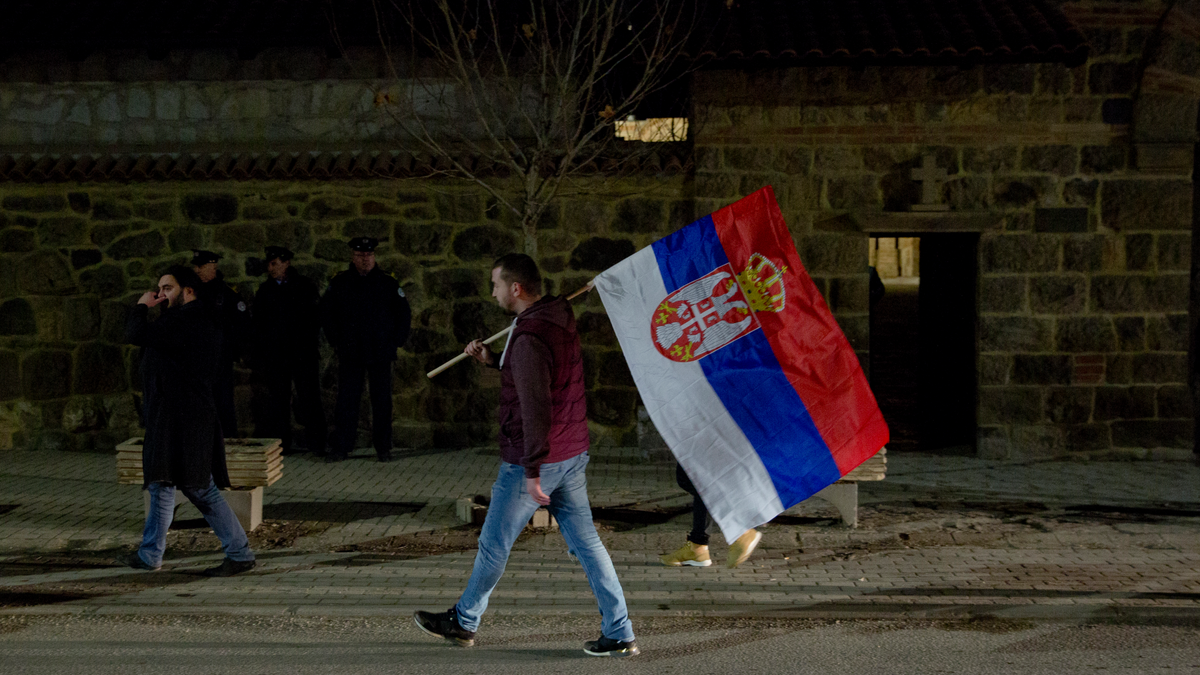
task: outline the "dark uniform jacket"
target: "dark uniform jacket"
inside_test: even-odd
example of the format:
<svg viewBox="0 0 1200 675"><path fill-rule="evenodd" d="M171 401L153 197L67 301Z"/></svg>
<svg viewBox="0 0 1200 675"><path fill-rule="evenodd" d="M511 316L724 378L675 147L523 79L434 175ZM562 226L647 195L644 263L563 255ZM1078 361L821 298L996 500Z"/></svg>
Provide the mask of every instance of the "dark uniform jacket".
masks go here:
<svg viewBox="0 0 1200 675"><path fill-rule="evenodd" d="M537 301L518 316L502 359L495 357L501 372L499 444L503 461L523 466L527 477L540 477L540 464L564 461L588 450L589 442L586 414L585 386L580 341L571 305L562 296L547 296Z"/></svg>
<svg viewBox="0 0 1200 675"><path fill-rule="evenodd" d="M253 321L255 358L260 363L289 363L300 360L314 360L318 358L318 340L321 320L318 313L319 295L316 285L306 277L290 269L283 284L269 278L259 286L255 296Z"/></svg>
<svg viewBox="0 0 1200 675"><path fill-rule="evenodd" d="M340 358L354 359L366 363L392 361L397 358L396 350L406 342L410 330L411 309L396 279L375 266L367 275L362 275L352 266L335 276L321 300L322 325L327 338L337 351Z"/></svg>
<svg viewBox="0 0 1200 675"><path fill-rule="evenodd" d="M148 306L138 304L128 315L125 330L126 342L142 347L141 372L143 378L145 438L143 449L144 486L154 482L165 482L181 487L207 488L211 477L219 487L229 487L223 443L212 391L217 365L217 349L215 330L200 301L195 301L175 308L165 308L157 321L148 322Z"/></svg>
<svg viewBox="0 0 1200 675"><path fill-rule="evenodd" d="M213 280L201 284L196 291L197 299L202 301L219 332L218 336L221 346L220 360L224 363L231 363L240 357L250 330L250 316L242 297L225 283L221 272L217 272L217 276Z"/></svg>

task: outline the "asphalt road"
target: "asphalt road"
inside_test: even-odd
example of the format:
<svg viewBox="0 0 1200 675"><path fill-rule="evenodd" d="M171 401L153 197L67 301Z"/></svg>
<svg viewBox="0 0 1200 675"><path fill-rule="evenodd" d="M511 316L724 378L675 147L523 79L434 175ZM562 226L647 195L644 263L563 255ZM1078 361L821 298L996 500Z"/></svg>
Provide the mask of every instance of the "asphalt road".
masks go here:
<svg viewBox="0 0 1200 675"><path fill-rule="evenodd" d="M1200 673L1200 623L1184 626L1038 624L989 620L954 622L650 618L636 622L642 655L622 660L588 657L581 652L582 642L598 635L598 621L563 615L490 617L472 648L460 648L425 635L406 618L340 618L179 615L100 615L0 615L0 672L7 674L153 672L191 674L399 673L521 675L556 673L695 673L778 674L1027 673Z"/></svg>

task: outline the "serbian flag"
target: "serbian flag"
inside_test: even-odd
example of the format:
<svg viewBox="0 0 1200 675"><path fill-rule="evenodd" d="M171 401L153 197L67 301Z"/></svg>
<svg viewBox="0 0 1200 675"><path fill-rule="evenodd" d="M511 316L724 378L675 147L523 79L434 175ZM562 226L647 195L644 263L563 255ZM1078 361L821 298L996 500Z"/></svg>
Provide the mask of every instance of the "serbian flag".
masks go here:
<svg viewBox="0 0 1200 675"><path fill-rule="evenodd" d="M770 187L766 187L665 237L600 274L595 281L647 411L666 442L698 490L708 510L729 541L825 488L880 450L890 435L857 358L815 285L804 269Z"/></svg>

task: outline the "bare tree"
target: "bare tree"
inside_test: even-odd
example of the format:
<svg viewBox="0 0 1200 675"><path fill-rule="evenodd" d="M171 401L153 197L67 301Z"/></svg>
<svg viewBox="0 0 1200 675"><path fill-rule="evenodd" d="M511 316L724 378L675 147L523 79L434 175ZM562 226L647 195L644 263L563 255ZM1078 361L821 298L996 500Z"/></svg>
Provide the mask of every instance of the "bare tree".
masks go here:
<svg viewBox="0 0 1200 675"><path fill-rule="evenodd" d="M696 23L695 3L683 0L374 0L381 36L400 91L380 92L395 123L428 153L448 159L441 173L477 183L522 225L526 253L537 254L536 225L548 205L571 177L598 165L617 170L638 158L635 144L615 139L614 127L648 98L688 72L681 52ZM405 45L408 57L399 64L397 44ZM388 27L398 26L405 34L389 34Z"/></svg>

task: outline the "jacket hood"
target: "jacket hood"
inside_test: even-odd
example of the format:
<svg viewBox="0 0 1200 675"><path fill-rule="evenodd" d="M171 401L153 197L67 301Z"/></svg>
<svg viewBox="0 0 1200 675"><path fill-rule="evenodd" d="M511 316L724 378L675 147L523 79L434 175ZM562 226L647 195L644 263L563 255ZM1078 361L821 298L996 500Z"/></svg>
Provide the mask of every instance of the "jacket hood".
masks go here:
<svg viewBox="0 0 1200 675"><path fill-rule="evenodd" d="M564 328L568 326L573 317L573 312L569 303L561 296L545 296L518 315L518 321L533 320L545 321Z"/></svg>

